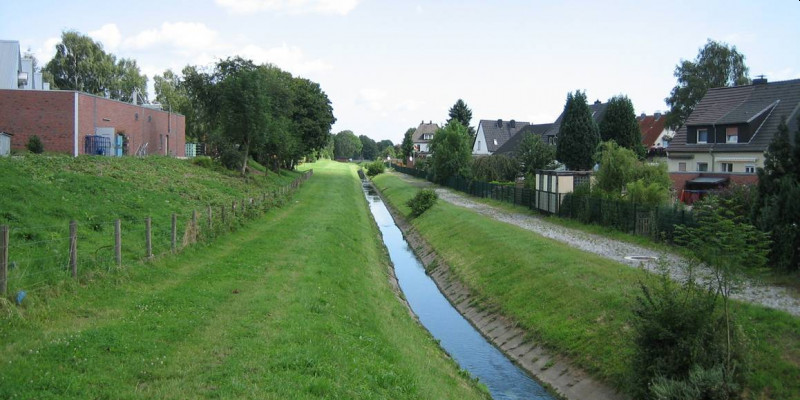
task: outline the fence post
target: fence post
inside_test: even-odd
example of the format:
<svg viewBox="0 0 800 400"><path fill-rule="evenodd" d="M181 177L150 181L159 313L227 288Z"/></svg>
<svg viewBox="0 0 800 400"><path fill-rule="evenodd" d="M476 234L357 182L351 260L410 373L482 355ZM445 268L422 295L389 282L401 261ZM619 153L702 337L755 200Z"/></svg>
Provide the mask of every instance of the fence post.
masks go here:
<svg viewBox="0 0 800 400"><path fill-rule="evenodd" d="M151 217L147 217L145 220L146 247L146 257L149 259L153 257L152 250Z"/></svg>
<svg viewBox="0 0 800 400"><path fill-rule="evenodd" d="M122 265L121 244L121 219L116 219L115 222L115 254L116 262L118 267Z"/></svg>
<svg viewBox="0 0 800 400"><path fill-rule="evenodd" d="M174 253L176 252L177 234L177 217L175 213L172 213L171 218L171 252ZM148 249L148 258L150 253ZM149 239L150 235L148 232L148 237Z"/></svg>
<svg viewBox="0 0 800 400"><path fill-rule="evenodd" d="M77 223L75 220L71 220L69 224L70 236L70 266L73 278L77 279Z"/></svg>
<svg viewBox="0 0 800 400"><path fill-rule="evenodd" d="M9 237L9 228L6 224L0 227L0 295L5 296L7 293L7 277L8 259Z"/></svg>
<svg viewBox="0 0 800 400"><path fill-rule="evenodd" d="M241 199L241 213L243 217L246 216L247 209L245 201L245 199Z"/></svg>
<svg viewBox="0 0 800 400"><path fill-rule="evenodd" d="M212 211L212 207L209 205L210 206L207 206L208 222L208 226L209 234L211 231L213 226Z"/></svg>

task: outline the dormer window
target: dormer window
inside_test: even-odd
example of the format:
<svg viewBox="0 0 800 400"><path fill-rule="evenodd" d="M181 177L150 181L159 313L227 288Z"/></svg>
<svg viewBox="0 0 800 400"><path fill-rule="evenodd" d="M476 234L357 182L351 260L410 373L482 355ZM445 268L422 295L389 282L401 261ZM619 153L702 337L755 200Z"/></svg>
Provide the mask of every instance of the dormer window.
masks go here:
<svg viewBox="0 0 800 400"><path fill-rule="evenodd" d="M496 147L497 145L498 144L496 139L493 139L493 142Z"/></svg>
<svg viewBox="0 0 800 400"><path fill-rule="evenodd" d="M423 140L429 140L433 139L433 134L427 133L423 135Z"/></svg>
<svg viewBox="0 0 800 400"><path fill-rule="evenodd" d="M704 129L697 129L697 143L700 144L707 144L708 142L708 129L702 128Z"/></svg>
<svg viewBox="0 0 800 400"><path fill-rule="evenodd" d="M726 143L738 143L738 127L729 127L727 128L726 129Z"/></svg>

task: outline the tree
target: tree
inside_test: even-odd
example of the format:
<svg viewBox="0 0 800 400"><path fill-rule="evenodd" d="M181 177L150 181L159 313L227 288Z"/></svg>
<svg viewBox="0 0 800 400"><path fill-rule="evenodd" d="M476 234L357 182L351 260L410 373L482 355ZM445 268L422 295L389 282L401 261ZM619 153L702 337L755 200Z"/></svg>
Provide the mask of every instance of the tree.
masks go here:
<svg viewBox="0 0 800 400"><path fill-rule="evenodd" d="M585 93L577 90L574 95L569 92L563 114L563 118L558 136L556 155L557 160L565 164L568 170L590 170L593 165L593 156L599 142L599 132L598 127L587 104Z"/></svg>
<svg viewBox="0 0 800 400"><path fill-rule="evenodd" d="M613 140L601 143L595 158L599 164L595 176L594 188L613 198L626 198L632 202L653 206L660 204L668 197L671 181L665 164L661 163L653 165L640 160L636 153L630 149L619 146Z"/></svg>
<svg viewBox="0 0 800 400"><path fill-rule="evenodd" d="M371 160L375 160L378 154L378 150L376 142L370 138L364 135L360 135L359 138L361 142L362 146L361 153L362 159Z"/></svg>
<svg viewBox="0 0 800 400"><path fill-rule="evenodd" d="M640 149L643 150L641 133L632 103L627 96L620 95L612 97L609 101L602 121L599 126L600 136L602 141L614 140L621 147L633 150L638 153Z"/></svg>
<svg viewBox="0 0 800 400"><path fill-rule="evenodd" d="M97 95L104 95L111 89L116 67L114 57L108 54L103 50L102 45L94 41L89 37L74 31L63 31L61 38L61 42L56 45L56 54L46 66L45 70L53 76L55 86L64 90L75 90Z"/></svg>
<svg viewBox="0 0 800 400"><path fill-rule="evenodd" d="M474 138L475 132L474 128L470 126L470 124L472 117L472 112L471 110L462 99L458 99L456 103L450 108L448 113L449 117L447 121L448 123L454 120L460 122L463 126L467 127L469 135Z"/></svg>
<svg viewBox="0 0 800 400"><path fill-rule="evenodd" d="M142 75L140 69L135 60L123 58L117 62L114 68L114 72L108 90L110 98L125 102L138 101L138 99L134 99L134 91L145 100L147 99L147 83L148 79L146 75Z"/></svg>
<svg viewBox="0 0 800 400"><path fill-rule="evenodd" d="M455 176L460 174L465 175L469 172L469 163L471 159L471 151L470 144L471 140L466 127L457 121L453 120L448 123L445 127L437 130L430 144L433 155L432 163L435 181L442 183L452 176Z"/></svg>
<svg viewBox="0 0 800 400"><path fill-rule="evenodd" d="M415 128L409 128L404 135L404 138L401 145L401 155L404 160L404 162L409 160L407 159L412 156L414 148L413 139L413 135L416 130Z"/></svg>
<svg viewBox="0 0 800 400"><path fill-rule="evenodd" d="M334 135L334 154L336 159L348 159L353 158L353 156L360 153L362 144L358 137L357 138L351 130L345 130Z"/></svg>
<svg viewBox="0 0 800 400"><path fill-rule="evenodd" d="M330 136L330 129L336 120L334 116L330 100L318 84L307 79L295 78L291 80L292 104L290 116L293 123L293 128L302 140L301 155L305 155L318 151L325 147Z"/></svg>
<svg viewBox="0 0 800 400"><path fill-rule="evenodd" d="M395 148L394 146L390 146L386 147L380 152L379 156L382 160L388 157L391 158L395 158L397 157L396 153Z"/></svg>
<svg viewBox="0 0 800 400"><path fill-rule="evenodd" d="M377 148L379 153L381 153L388 147L393 147L394 145L392 141L387 139L385 139L378 142L377 143Z"/></svg>
<svg viewBox="0 0 800 400"><path fill-rule="evenodd" d="M200 140L203 132L201 128L202 124L197 119L197 114L196 110L192 105L186 86L179 76L170 69L166 69L162 75L155 75L153 78L155 93L155 100L166 107L167 109L184 115L186 120L186 135L187 141L192 140Z"/></svg>
<svg viewBox="0 0 800 400"><path fill-rule="evenodd" d="M670 107L666 122L671 128L676 129L682 126L697 104L710 88L744 85L749 84L748 69L744 62L745 56L739 53L735 46L729 47L727 43L708 40L704 47L700 49L697 58L693 61L682 60L675 68L674 75L677 79L677 84L665 100L666 104Z"/></svg>
<svg viewBox="0 0 800 400"><path fill-rule="evenodd" d="M516 156L517 160L522 166L524 173L531 174L540 169L545 169L551 166L555 159L556 150L555 146L545 143L539 135L532 133L527 133L521 142Z"/></svg>

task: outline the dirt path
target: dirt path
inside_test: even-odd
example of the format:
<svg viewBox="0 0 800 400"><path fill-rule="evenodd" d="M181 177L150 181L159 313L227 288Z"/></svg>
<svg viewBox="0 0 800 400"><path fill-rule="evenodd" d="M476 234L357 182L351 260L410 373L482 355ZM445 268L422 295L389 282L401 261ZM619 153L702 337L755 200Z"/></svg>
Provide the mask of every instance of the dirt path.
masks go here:
<svg viewBox="0 0 800 400"><path fill-rule="evenodd" d="M646 262L625 258L630 256L665 257L656 251L632 244L595 235L553 224L538 216L508 211L479 202L468 195L434 185L428 182L399 173L394 173L400 178L418 187L434 187L441 200L466 208L499 221L509 223L552 239L566 243L573 247L611 259L633 267L641 267L657 273L661 266L656 262ZM800 299L796 294L785 288L760 284L752 281L743 281L738 291L732 296L736 299L784 311L796 316L800 316ZM687 261L674 254L667 254L664 265L673 279L678 281L687 278L683 266ZM711 273L705 269L700 269L697 275L702 279L706 279Z"/></svg>

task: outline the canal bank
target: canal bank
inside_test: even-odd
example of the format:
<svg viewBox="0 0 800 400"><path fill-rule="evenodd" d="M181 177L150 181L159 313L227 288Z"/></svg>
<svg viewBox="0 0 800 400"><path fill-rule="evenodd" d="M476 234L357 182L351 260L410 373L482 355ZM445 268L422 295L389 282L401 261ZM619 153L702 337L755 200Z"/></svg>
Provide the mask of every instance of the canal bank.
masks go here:
<svg viewBox="0 0 800 400"><path fill-rule="evenodd" d="M532 375L558 395L568 399L625 399L626 397L607 385L596 380L580 369L573 367L569 361L563 357L553 355L530 339L528 335L515 324L479 302L464 285L451 274L449 266L440 259L433 250L393 206L390 202L384 202L394 222L401 232L410 247L440 290L456 310L468 320L470 324L519 366ZM377 194L382 197L380 190L374 189Z"/></svg>

